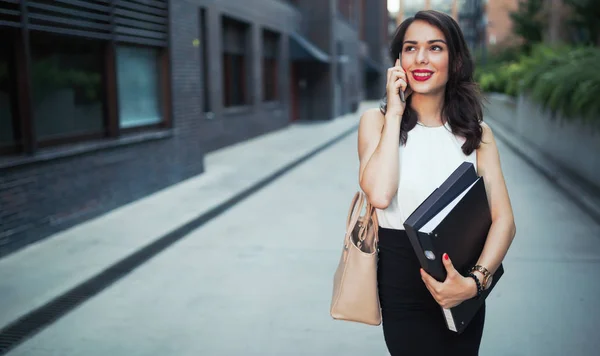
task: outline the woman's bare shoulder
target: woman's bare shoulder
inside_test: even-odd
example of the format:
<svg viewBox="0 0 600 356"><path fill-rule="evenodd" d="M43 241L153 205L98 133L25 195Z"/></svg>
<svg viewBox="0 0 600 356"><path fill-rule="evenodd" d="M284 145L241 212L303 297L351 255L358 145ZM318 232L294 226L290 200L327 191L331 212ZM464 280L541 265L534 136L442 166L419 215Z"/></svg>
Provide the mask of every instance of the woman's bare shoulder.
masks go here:
<svg viewBox="0 0 600 356"><path fill-rule="evenodd" d="M377 108L372 108L363 112L360 119L360 128L377 129L381 130L383 126L384 122L384 116L381 111Z"/></svg>
<svg viewBox="0 0 600 356"><path fill-rule="evenodd" d="M358 147L359 157L361 160L368 156L370 156L379 142L384 124L385 117L384 116L379 109L368 109L361 116L358 131Z"/></svg>

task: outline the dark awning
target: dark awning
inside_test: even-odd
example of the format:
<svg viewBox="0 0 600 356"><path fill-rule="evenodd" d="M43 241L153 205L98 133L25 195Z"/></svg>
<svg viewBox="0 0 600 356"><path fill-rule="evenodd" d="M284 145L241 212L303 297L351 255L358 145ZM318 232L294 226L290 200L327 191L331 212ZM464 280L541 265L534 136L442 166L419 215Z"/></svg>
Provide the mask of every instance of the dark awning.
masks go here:
<svg viewBox="0 0 600 356"><path fill-rule="evenodd" d="M363 60L364 66L364 70L369 73L376 74L381 74L385 72L385 68L381 65L369 57L364 57Z"/></svg>
<svg viewBox="0 0 600 356"><path fill-rule="evenodd" d="M316 46L310 42L305 38L297 33L293 32L290 35L290 60L310 60L328 63L330 62L330 56L326 53L321 50Z"/></svg>

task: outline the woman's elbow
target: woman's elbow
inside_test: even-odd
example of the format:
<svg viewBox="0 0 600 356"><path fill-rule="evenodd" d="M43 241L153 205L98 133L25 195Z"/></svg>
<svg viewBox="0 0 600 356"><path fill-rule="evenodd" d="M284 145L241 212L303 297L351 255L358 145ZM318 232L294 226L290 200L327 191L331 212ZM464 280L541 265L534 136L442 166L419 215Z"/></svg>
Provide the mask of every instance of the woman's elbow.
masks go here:
<svg viewBox="0 0 600 356"><path fill-rule="evenodd" d="M517 230L516 225L514 219L512 220L511 229L511 239L514 239L515 235L516 237L516 232Z"/></svg>
<svg viewBox="0 0 600 356"><path fill-rule="evenodd" d="M374 207L381 210L385 209L390 205L391 201L391 197L389 197L383 194L375 194L371 195L367 194L367 198L373 207Z"/></svg>
<svg viewBox="0 0 600 356"><path fill-rule="evenodd" d="M374 207L381 210L386 209L390 204L392 200L392 196L383 190L379 189L369 189L374 185L367 183L364 179L360 179L359 184L361 188L365 194L369 202Z"/></svg>
<svg viewBox="0 0 600 356"><path fill-rule="evenodd" d="M514 238L516 234L516 225L513 217L508 218L504 219L503 224L505 224L505 231L507 231L507 237L512 241Z"/></svg>
<svg viewBox="0 0 600 356"><path fill-rule="evenodd" d="M502 230L508 239L511 241L513 240L516 234L516 225L513 217L509 215L505 215L507 216L497 218L492 220L493 224L498 226L498 228Z"/></svg>

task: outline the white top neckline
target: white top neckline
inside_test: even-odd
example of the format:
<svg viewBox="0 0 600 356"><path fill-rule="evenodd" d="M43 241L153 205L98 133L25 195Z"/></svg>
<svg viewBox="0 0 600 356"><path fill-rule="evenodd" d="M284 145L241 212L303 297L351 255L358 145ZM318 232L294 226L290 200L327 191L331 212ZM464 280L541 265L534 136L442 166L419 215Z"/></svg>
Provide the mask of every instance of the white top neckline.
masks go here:
<svg viewBox="0 0 600 356"><path fill-rule="evenodd" d="M429 126L419 122L418 120L416 125L427 129L434 129L445 128L443 127L450 129L450 126L447 120L444 124L436 126Z"/></svg>
<svg viewBox="0 0 600 356"><path fill-rule="evenodd" d="M380 227L403 230L403 223L408 217L434 189L438 188L453 171L461 164L466 161L473 163L477 170L476 149L469 156L463 153L462 146L466 139L454 135L447 120L444 125L431 127L418 124L408 132L406 144L399 147L399 184L396 195L386 209L376 209Z"/></svg>

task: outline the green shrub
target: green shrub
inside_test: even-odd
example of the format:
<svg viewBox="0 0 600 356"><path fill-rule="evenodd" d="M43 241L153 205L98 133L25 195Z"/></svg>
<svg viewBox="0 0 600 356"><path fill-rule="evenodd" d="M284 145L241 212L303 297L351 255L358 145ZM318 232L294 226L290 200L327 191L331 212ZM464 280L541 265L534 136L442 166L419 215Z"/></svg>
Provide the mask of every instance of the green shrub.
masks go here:
<svg viewBox="0 0 600 356"><path fill-rule="evenodd" d="M497 92L506 94L512 96L517 96L519 93L519 78L523 69L521 64L517 62L509 62L493 66L489 66L476 70L475 79L479 84L482 91L487 92Z"/></svg>
<svg viewBox="0 0 600 356"><path fill-rule="evenodd" d="M523 49L519 46L514 46L494 49L488 54L485 62L483 62L481 54L477 53L475 56L476 67L475 74L475 79L479 84L481 88L484 92L498 92L514 96L518 95L517 80L521 67L519 61L523 53Z"/></svg>
<svg viewBox="0 0 600 356"><path fill-rule="evenodd" d="M523 73L522 90L529 92L533 100L556 113L560 113L567 118L580 117L586 120L600 120L600 77L600 73L594 69L600 61L600 49L592 47L574 48L563 47L554 49L539 47L534 50L532 57L528 58L523 61L525 69Z"/></svg>
<svg viewBox="0 0 600 356"><path fill-rule="evenodd" d="M545 45L538 45L533 47L529 55L523 55L517 60L489 64L477 68L475 78L484 92L498 92L513 96L516 96L523 92L529 93L531 99L553 112L562 114L566 118L580 117L586 120L600 120L600 72L594 69L600 61L600 49L595 47L570 47L566 46L552 47Z"/></svg>

